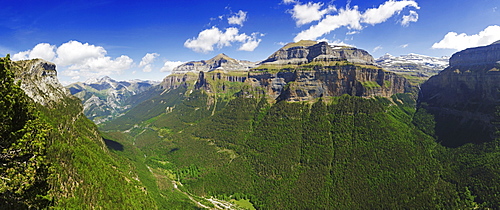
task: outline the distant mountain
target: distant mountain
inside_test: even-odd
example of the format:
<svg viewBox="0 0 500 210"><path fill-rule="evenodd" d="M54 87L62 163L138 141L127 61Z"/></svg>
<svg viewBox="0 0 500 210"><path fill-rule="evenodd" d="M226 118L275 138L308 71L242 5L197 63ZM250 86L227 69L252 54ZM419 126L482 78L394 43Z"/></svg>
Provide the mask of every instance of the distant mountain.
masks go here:
<svg viewBox="0 0 500 210"><path fill-rule="evenodd" d="M194 61L188 62L181 65L173 69L173 74L177 73L198 72L208 72L216 70L231 71L247 71L251 68L255 67L257 64L256 62L244 61L239 60L231 58L222 53L208 60Z"/></svg>
<svg viewBox="0 0 500 210"><path fill-rule="evenodd" d="M410 53L411 54L406 55L402 55L397 57L389 54L386 54L375 60L376 64L381 67L389 71L407 75L427 78L436 74L447 67L448 65L449 56L437 57L433 57L429 56Z"/></svg>
<svg viewBox="0 0 500 210"><path fill-rule="evenodd" d="M82 83L80 82L72 84L67 87L73 95L82 100L84 107L84 113L88 118L92 120L97 124L110 120L129 108L131 107L125 103L126 99L144 91L159 83L154 81L130 80L132 81L117 81L105 76L106 77L90 79Z"/></svg>

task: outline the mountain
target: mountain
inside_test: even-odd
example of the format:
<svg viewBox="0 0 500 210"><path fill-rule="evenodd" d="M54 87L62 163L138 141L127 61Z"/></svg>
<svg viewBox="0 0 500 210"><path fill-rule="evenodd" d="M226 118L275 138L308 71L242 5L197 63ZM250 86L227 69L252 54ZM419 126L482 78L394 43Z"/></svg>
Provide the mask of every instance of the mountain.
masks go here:
<svg viewBox="0 0 500 210"><path fill-rule="evenodd" d="M471 48L455 53L449 60L449 66L437 75L431 78L421 86L420 99L420 103L426 107L424 108L436 117L436 134L441 142L445 145L455 147L471 142L478 143L486 141L491 141L497 137L495 131L500 127L494 122L498 121L497 111L500 104L500 95L498 91L500 90L500 67L500 44L496 43L490 45L481 47Z"/></svg>
<svg viewBox="0 0 500 210"><path fill-rule="evenodd" d="M243 205L258 209L390 209L394 208L419 209L455 209L496 208L500 202L495 196L500 192L500 160L499 141L450 148L436 138L435 117L423 108L422 98L416 99L416 94L405 78L374 65L372 56L360 49L331 46L326 42L303 41L288 44L248 71L229 71L217 70L170 74L152 92L137 94L143 101L121 116L100 125L101 130L115 141L131 145L143 153L148 167L159 177L156 184L173 183L174 189L167 187L160 188L160 193L182 192L209 208L239 208ZM166 196L165 206L176 202Z"/></svg>
<svg viewBox="0 0 500 210"><path fill-rule="evenodd" d="M500 191L500 142L498 134L500 115L499 111L500 99L500 42L498 41L490 45L466 49L452 55L449 61L449 66L437 75L432 77L421 86L417 113L414 122L426 132L434 136L439 143L448 149L441 154L442 165L451 169L449 179L456 183L456 187L472 192L475 197L474 202L483 203L483 208L498 208L500 201L498 195Z"/></svg>
<svg viewBox="0 0 500 210"><path fill-rule="evenodd" d="M395 74L373 65L373 57L363 50L349 47L330 46L327 42L302 41L295 43L291 43L278 50L267 59L261 62L258 66L247 71L223 71L219 70L191 72L184 74L173 74L165 78L161 84L164 89L172 89L182 86L187 88L195 84L193 88L202 89L208 92L215 93L228 92L232 87L229 83L241 84L250 88L254 93L265 94L269 100L304 101L311 100L319 97L338 96L345 94L356 96L369 97L379 96L388 97L394 94L406 92L410 89L406 79Z"/></svg>
<svg viewBox="0 0 500 210"><path fill-rule="evenodd" d="M373 57L369 53L364 50L358 49L353 47L329 45L327 42L320 42L305 40L287 44L262 62L262 64L298 64L298 65L315 61L340 61L345 60L352 63L369 64L373 64Z"/></svg>
<svg viewBox="0 0 500 210"><path fill-rule="evenodd" d="M139 80L125 81L117 81L105 76L106 77L90 79L82 83L80 82L72 84L65 88L68 88L71 94L82 100L84 108L84 113L86 116L97 124L107 121L115 117L129 108L131 107L126 100L132 96L147 90L158 83L154 81L143 81Z"/></svg>
<svg viewBox="0 0 500 210"><path fill-rule="evenodd" d="M403 55L396 57L389 54L386 54L375 60L375 64L389 71L404 75L407 75L413 77L419 77L425 80L432 76L437 74L448 66L448 61L450 57L446 56L440 57L434 57L416 54L411 53L407 55Z"/></svg>
<svg viewBox="0 0 500 210"><path fill-rule="evenodd" d="M74 97L58 82L55 64L38 59L13 62L8 57L0 59L0 114L1 118L0 135L0 205L0 209L43 209L54 208L58 209L115 208L151 209L157 206L146 193L144 185L136 177L140 176L129 160L113 155L107 147L112 141L103 139L95 125L84 116L81 101Z"/></svg>
<svg viewBox="0 0 500 210"><path fill-rule="evenodd" d="M207 72L216 70L231 71L245 71L256 66L256 62L242 61L231 58L225 54L221 53L212 58L208 60L186 62L186 63L180 65L173 69L172 74L192 72Z"/></svg>

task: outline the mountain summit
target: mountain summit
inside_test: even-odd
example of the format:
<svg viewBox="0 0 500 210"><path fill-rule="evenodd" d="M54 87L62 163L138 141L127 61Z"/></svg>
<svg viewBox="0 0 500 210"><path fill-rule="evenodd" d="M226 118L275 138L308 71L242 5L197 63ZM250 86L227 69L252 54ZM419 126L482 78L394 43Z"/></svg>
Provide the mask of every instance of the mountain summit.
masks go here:
<svg viewBox="0 0 500 210"><path fill-rule="evenodd" d="M359 49L353 47L343 46L331 45L326 42L319 42L302 40L302 41L287 44L262 62L262 64L276 64L280 65L287 64L299 64L297 65L308 63L315 61L340 61L345 60L352 63L367 64L374 64L374 59L367 51Z"/></svg>
<svg viewBox="0 0 500 210"><path fill-rule="evenodd" d="M231 58L223 53L221 53L210 59L209 60L193 61L185 63L173 69L172 73L176 73L199 72L207 72L216 70L231 71L246 71L256 66L256 62L242 61Z"/></svg>

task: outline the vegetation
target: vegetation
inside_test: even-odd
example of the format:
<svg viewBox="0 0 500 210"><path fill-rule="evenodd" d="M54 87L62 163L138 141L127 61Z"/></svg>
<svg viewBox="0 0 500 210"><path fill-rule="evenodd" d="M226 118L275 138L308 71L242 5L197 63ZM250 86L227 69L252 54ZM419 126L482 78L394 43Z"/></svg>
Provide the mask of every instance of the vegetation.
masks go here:
<svg viewBox="0 0 500 210"><path fill-rule="evenodd" d="M178 181L183 185L182 190L201 199L216 198L228 201L246 199L257 209L268 209L347 208L396 208L462 209L480 207L493 207L500 204L492 198L499 190L490 187L488 193L476 193L485 187L485 177L471 178L472 174L460 171L465 164L472 165L484 163L480 156L474 164L455 157L465 152L446 148L437 143L433 136L433 118L426 112L419 109L416 113L414 97L406 94L395 95L390 99L385 98L367 99L349 96L335 97L311 103L290 103L282 101L271 105L265 98L260 99L234 96L218 101L216 106L207 104L213 103L212 95L196 89L188 96L175 100L175 110L149 119L145 117L136 119L139 123L137 132L132 129L128 138L140 139L150 132L148 144L141 144L140 150L147 155L146 164L154 170L163 170L170 181ZM487 177L495 177L497 165L486 166L478 165L479 170L487 169L491 171ZM156 127L158 135L151 131L142 132L145 127ZM497 164L495 153L487 155L489 160Z"/></svg>
<svg viewBox="0 0 500 210"><path fill-rule="evenodd" d="M0 161L1 165L0 170L0 208L9 209L43 208L49 205L50 201L47 197L48 190L49 190L47 181L50 166L47 160L46 146L48 137L47 133L52 129L45 121L41 119L33 101L28 97L20 87L20 83L14 81L14 75L10 68L11 67L9 56L0 59Z"/></svg>

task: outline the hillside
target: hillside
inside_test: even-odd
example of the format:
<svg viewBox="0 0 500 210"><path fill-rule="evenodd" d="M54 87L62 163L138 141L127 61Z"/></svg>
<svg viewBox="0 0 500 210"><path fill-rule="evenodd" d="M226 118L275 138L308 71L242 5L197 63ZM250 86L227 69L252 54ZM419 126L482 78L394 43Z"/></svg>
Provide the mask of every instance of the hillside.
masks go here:
<svg viewBox="0 0 500 210"><path fill-rule="evenodd" d="M13 62L8 58L1 58L0 68L1 82L0 113L2 117L1 136L1 158L2 166L0 170L0 209L42 209L49 208L74 209L117 208L121 209L130 208L146 209L157 208L155 204L142 183L137 179L138 175L133 164L128 159L115 155L106 146L107 141L102 138L96 126L84 116L81 101L74 97L57 81L55 65L39 59Z"/></svg>

